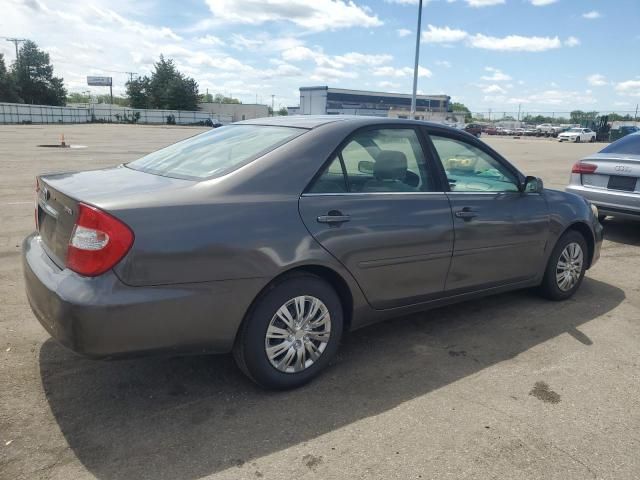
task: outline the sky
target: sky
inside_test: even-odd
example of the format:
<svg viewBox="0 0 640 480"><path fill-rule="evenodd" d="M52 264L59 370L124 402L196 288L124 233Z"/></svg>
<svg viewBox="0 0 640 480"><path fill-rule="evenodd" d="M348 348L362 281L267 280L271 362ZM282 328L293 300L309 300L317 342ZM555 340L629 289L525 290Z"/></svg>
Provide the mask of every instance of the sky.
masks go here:
<svg viewBox="0 0 640 480"><path fill-rule="evenodd" d="M173 59L181 71L199 82L200 91L235 96L245 103L270 103L273 94L275 108L299 104L299 86L327 85L331 87L411 93L417 22L417 0L0 0L0 36L32 39L50 54L56 75L62 76L69 91L107 93L104 88L86 86L86 75L113 76L114 93L123 94L129 71L148 75L160 54ZM634 112L640 100L640 0L425 0L420 41L419 94L446 94L475 111L567 112L573 109ZM0 39L0 51L9 63L15 59L14 45Z"/></svg>

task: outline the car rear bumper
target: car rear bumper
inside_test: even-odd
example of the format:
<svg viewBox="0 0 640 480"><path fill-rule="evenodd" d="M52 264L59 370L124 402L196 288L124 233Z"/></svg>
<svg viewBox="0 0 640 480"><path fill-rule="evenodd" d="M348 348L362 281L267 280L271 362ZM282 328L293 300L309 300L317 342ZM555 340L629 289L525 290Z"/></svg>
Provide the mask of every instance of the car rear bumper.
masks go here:
<svg viewBox="0 0 640 480"><path fill-rule="evenodd" d="M566 187L566 191L572 193L579 195L590 201L592 203L597 206L600 214L609 215L631 216L635 217L640 216L640 194L631 192L628 193L602 189L591 188L580 185L570 185Z"/></svg>
<svg viewBox="0 0 640 480"><path fill-rule="evenodd" d="M262 279L235 280L163 286L133 287L123 284L112 271L95 278L83 277L67 269L62 270L52 262L43 249L38 235L34 233L23 241L23 265L27 296L35 316L52 337L66 347L82 355L93 357L116 357L152 353L224 353L231 350L237 330L249 305L263 286Z"/></svg>

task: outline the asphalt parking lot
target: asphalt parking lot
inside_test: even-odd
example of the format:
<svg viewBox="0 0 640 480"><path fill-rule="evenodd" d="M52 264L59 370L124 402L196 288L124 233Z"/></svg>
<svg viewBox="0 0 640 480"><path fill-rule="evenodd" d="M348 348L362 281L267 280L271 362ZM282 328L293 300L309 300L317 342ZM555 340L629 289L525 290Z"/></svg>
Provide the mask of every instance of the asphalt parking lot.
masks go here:
<svg viewBox="0 0 640 480"><path fill-rule="evenodd" d="M568 302L550 303L527 291L505 294L390 321L352 333L344 341L336 360L324 375L303 389L283 393L263 392L238 372L230 356L137 359L109 362L81 359L53 342L32 315L25 299L20 261L20 242L32 229L34 175L48 171L94 168L118 164L203 130L197 128L112 125L71 126L0 126L0 407L0 479L254 479L258 478L487 479L639 479L640 473L640 223L607 220L601 260L588 274L579 293ZM564 188L573 162L602 145L559 143L550 139L489 137L486 141L528 174L542 177L548 187ZM62 132L67 143L87 148L58 149L38 148L39 144L57 143Z"/></svg>

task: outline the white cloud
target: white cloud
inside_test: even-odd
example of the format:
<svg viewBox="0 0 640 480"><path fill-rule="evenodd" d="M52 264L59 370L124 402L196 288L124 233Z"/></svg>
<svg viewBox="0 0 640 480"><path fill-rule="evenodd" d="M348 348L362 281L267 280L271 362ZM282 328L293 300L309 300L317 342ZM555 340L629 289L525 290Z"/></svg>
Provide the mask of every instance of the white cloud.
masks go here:
<svg viewBox="0 0 640 480"><path fill-rule="evenodd" d="M266 51L275 52L286 50L301 46L305 43L298 38L289 36L279 37L274 37L265 33L260 33L254 36L250 37L240 34L235 33L231 35L231 45L235 48L239 50Z"/></svg>
<svg viewBox="0 0 640 480"><path fill-rule="evenodd" d="M369 54L364 54L356 52L350 52L343 55L333 56L333 62L342 65L361 65L374 66L386 63L394 59L391 55L385 54L377 54L373 55Z"/></svg>
<svg viewBox="0 0 640 480"><path fill-rule="evenodd" d="M385 3L395 4L406 5L416 5L418 4L418 0L385 0Z"/></svg>
<svg viewBox="0 0 640 480"><path fill-rule="evenodd" d="M489 85L482 88L482 92L490 94L495 93L505 94L506 93L506 89L496 84L491 84L493 85Z"/></svg>
<svg viewBox="0 0 640 480"><path fill-rule="evenodd" d="M594 10L588 12L586 12L582 14L582 17L586 19L591 19L589 20L597 19L601 17L601 15L598 11Z"/></svg>
<svg viewBox="0 0 640 480"><path fill-rule="evenodd" d="M384 23L367 7L358 6L353 0L316 0L312 1L302 0L206 0L215 19L228 23L236 23L257 25L275 21L291 22L300 27L313 31L335 30L342 28L361 27L368 28L380 26Z"/></svg>
<svg viewBox="0 0 640 480"><path fill-rule="evenodd" d="M506 3L505 2L505 0L465 0L469 6L474 7L482 7L493 6Z"/></svg>
<svg viewBox="0 0 640 480"><path fill-rule="evenodd" d="M550 89L518 97L509 97L503 94L493 95L486 95L483 99L486 103L495 107L499 107L503 105L509 105L526 104L532 106L538 106L542 108L550 108L559 107L567 109L572 108L579 108L597 103L597 101L588 91L566 90Z"/></svg>
<svg viewBox="0 0 640 480"><path fill-rule="evenodd" d="M397 89L401 86L400 85L396 83L388 81L382 81L377 84L380 88L391 90L395 90Z"/></svg>
<svg viewBox="0 0 640 480"><path fill-rule="evenodd" d="M604 86L608 84L607 80L606 79L603 75L599 74L593 74L587 77L587 79L588 83L593 86Z"/></svg>
<svg viewBox="0 0 640 480"><path fill-rule="evenodd" d="M468 33L465 31L457 29L453 29L447 26L443 27L436 27L430 24L429 24L426 31L423 31L421 35L421 41L427 43L452 43L461 41L468 37Z"/></svg>
<svg viewBox="0 0 640 480"><path fill-rule="evenodd" d="M317 67L314 71L310 78L311 80L325 82L333 82L337 81L341 79L349 79L358 78L358 73L351 71L344 71L336 68L328 67Z"/></svg>
<svg viewBox="0 0 640 480"><path fill-rule="evenodd" d="M581 44L580 40L572 35L565 40L564 45L568 47L575 47Z"/></svg>
<svg viewBox="0 0 640 480"><path fill-rule="evenodd" d="M225 45L225 42L219 38L215 36L211 35L205 35L205 36L198 38L198 42L205 45L210 45L221 46Z"/></svg>
<svg viewBox="0 0 640 480"><path fill-rule="evenodd" d="M637 97L640 97L640 80L629 80L617 83L615 87L616 92L622 95Z"/></svg>
<svg viewBox="0 0 640 480"><path fill-rule="evenodd" d="M492 67L485 67L485 71L490 72L491 75L482 76L481 79L486 81L495 82L508 81L512 80L512 77L504 73L500 70Z"/></svg>
<svg viewBox="0 0 640 480"><path fill-rule="evenodd" d="M559 0L530 0L530 3L534 6L544 6L552 4L557 2Z"/></svg>
<svg viewBox="0 0 640 480"><path fill-rule="evenodd" d="M399 78L406 77L412 77L414 71L412 67L407 67L397 68L390 66L384 66L375 68L372 72L374 76L379 76ZM418 76L421 77L429 78L432 76L432 72L428 69L419 65L418 72Z"/></svg>
<svg viewBox="0 0 640 480"><path fill-rule="evenodd" d="M435 61L435 63L437 66L441 66L446 68L450 68L452 67L452 63L446 60L439 60Z"/></svg>
<svg viewBox="0 0 640 480"><path fill-rule="evenodd" d="M289 61L297 61L312 60L316 58L320 54L314 51L307 47L301 46L297 46L292 48L284 50L282 54L283 59Z"/></svg>
<svg viewBox="0 0 640 480"><path fill-rule="evenodd" d="M502 38L498 37L487 36L482 34L476 34L469 38L470 46L477 48L500 51L518 51L539 52L562 47L562 44L558 37L538 37L536 36L528 37L517 35L510 35Z"/></svg>
<svg viewBox="0 0 640 480"><path fill-rule="evenodd" d="M405 37L412 34L412 31L408 29L402 28L401 29L397 29L396 31L399 37Z"/></svg>

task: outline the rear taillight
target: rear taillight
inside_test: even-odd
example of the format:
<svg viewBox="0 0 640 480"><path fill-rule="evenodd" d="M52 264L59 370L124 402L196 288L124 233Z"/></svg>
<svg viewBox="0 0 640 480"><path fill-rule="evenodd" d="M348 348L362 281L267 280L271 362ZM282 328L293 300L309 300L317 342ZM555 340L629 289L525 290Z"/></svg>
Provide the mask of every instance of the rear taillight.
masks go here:
<svg viewBox="0 0 640 480"><path fill-rule="evenodd" d="M37 177L36 176L35 185L35 197L34 214L36 231L39 231L38 210L38 199L40 190L39 181Z"/></svg>
<svg viewBox="0 0 640 480"><path fill-rule="evenodd" d="M84 276L97 276L107 271L117 264L131 248L134 240L134 235L130 228L118 219L94 207L79 203L78 217L69 241L66 264L68 268Z"/></svg>
<svg viewBox="0 0 640 480"><path fill-rule="evenodd" d="M592 164L578 161L574 164L572 168L572 173L579 174L589 174L594 173L597 169L597 165Z"/></svg>

